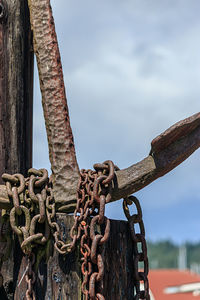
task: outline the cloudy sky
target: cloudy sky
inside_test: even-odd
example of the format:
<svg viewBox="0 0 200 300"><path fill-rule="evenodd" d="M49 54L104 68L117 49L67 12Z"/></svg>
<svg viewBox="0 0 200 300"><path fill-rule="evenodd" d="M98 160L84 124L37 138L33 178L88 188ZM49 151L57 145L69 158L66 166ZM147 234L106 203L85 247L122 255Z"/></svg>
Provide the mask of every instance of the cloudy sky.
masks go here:
<svg viewBox="0 0 200 300"><path fill-rule="evenodd" d="M200 83L200 0L168 0L164 1L154 0L86 0L82 1L70 0L51 0L62 59L71 123L74 135L77 155L80 168L92 168L93 164L109 159L113 160L121 169L139 161L148 155L152 139L176 122L189 116L199 111ZM143 208L147 237L152 240L168 238L182 244L185 240L196 241L200 240L200 150L197 150L189 159L170 173L153 183L136 194L140 200ZM38 168L45 167L50 170L46 135L44 125L37 70L35 74L34 107L34 166ZM114 219L124 219L122 210L121 201L107 205L107 216Z"/></svg>

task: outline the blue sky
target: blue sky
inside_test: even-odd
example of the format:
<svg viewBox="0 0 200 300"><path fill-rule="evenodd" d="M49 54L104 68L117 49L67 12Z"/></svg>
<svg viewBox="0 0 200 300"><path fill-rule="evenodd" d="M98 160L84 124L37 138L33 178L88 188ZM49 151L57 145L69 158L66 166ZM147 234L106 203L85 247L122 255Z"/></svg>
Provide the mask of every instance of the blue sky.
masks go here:
<svg viewBox="0 0 200 300"><path fill-rule="evenodd" d="M199 111L200 79L200 21L199 17L200 5L199 0L168 0L164 1L152 0L103 0L99 1L51 0L56 26L62 60L71 122L75 140L77 157L80 168L92 168L94 163L112 159L120 168L124 168L146 157L150 150L150 144L152 139L176 122L189 116ZM180 243L186 240L195 241L200 240L200 188L199 184L200 176L200 150L197 150L189 159L170 173L153 183L136 194L141 201L144 213L144 219L147 237L153 240L169 238ZM34 135L33 164L36 168L45 167L50 170L46 135L44 125L37 70L35 76L34 103ZM124 219L122 210L121 201L107 205L107 216L116 219Z"/></svg>

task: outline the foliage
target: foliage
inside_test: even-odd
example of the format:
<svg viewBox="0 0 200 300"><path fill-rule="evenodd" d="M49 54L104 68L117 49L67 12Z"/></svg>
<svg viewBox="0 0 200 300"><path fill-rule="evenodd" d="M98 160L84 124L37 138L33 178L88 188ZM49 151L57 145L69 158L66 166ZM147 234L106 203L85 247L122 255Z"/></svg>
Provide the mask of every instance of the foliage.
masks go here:
<svg viewBox="0 0 200 300"><path fill-rule="evenodd" d="M148 250L149 264L151 269L168 268L177 268L178 249L179 248L172 243L173 242L167 241L161 241L154 243L152 242L148 242Z"/></svg>
<svg viewBox="0 0 200 300"><path fill-rule="evenodd" d="M163 241L153 242L149 241L147 245L148 247L148 251L149 263L150 269L169 268L178 268L178 266L179 250L180 246L176 245L172 242L168 240ZM187 267L188 269L192 269L197 272L200 272L200 242L198 243L191 243L187 242L186 244L185 242L186 251Z"/></svg>

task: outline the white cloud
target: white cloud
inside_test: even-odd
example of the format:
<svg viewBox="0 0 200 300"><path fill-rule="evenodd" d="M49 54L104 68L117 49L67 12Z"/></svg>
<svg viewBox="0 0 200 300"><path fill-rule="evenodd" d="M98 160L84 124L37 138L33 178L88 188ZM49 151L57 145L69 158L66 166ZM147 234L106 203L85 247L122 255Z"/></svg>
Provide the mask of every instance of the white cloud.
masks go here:
<svg viewBox="0 0 200 300"><path fill-rule="evenodd" d="M151 139L179 120L199 111L200 79L200 43L199 39L200 25L199 13L200 1L172 0L165 1L151 0L128 0L122 1L112 0L92 1L52 0L65 77L72 127L74 132L78 159L81 167L91 167L94 162L112 158L122 168L143 158L149 153ZM190 197L191 191L198 192L199 184L197 179L200 165L198 155L194 155L175 171L140 192L140 196L144 195L144 205L149 212L156 207L173 207L174 203L179 204L183 196ZM35 144L38 151L35 154L35 163L48 164L45 142L45 135L41 136L40 124L43 117L38 104L35 105L35 120L38 119L38 123L35 127ZM117 217L122 217L118 210Z"/></svg>

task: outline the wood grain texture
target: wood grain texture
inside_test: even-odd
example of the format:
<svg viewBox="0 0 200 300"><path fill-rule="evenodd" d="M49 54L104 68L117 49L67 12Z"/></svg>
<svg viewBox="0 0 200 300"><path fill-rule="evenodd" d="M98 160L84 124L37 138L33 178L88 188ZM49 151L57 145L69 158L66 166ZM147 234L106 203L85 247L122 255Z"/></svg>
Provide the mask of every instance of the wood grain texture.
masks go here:
<svg viewBox="0 0 200 300"><path fill-rule="evenodd" d="M5 8L7 17L0 22L0 175L5 172L10 173L15 173L17 172L26 173L31 166L32 162L32 123L33 79L33 55L29 22L26 1L21 1L17 0L13 1L9 0L5 1L0 1Z"/></svg>
<svg viewBox="0 0 200 300"><path fill-rule="evenodd" d="M134 279L133 274L133 247L128 223L125 221L121 221L111 220L111 234L109 239L105 247L105 272L104 279L105 299L116 300L132 300L134 293L134 287L133 283Z"/></svg>
<svg viewBox="0 0 200 300"><path fill-rule="evenodd" d="M69 203L73 196L72 191L77 188L77 183L79 176L79 170L75 153L75 149L72 131L70 124L69 116L64 83L61 61L53 17L49 0L28 0L30 11L34 40L34 51L36 55L40 81L40 86L42 94L42 101L49 147L49 155L53 177L54 194L56 202Z"/></svg>
<svg viewBox="0 0 200 300"><path fill-rule="evenodd" d="M33 90L33 51L28 8L26 1L16 0L0 0L0 182L2 173L6 172L11 174L20 173L26 174L27 170L32 166L32 112ZM12 252L9 260L3 263L2 270L4 277L4 286L5 290L0 289L0 299L5 299L5 291L6 289L7 299L13 299L13 288L16 284L16 278L15 273L19 267L16 262L20 263L21 259L21 253L17 244L14 243ZM5 188L2 194L6 194ZM13 258L13 254L18 259ZM6 204L5 208L10 206Z"/></svg>

